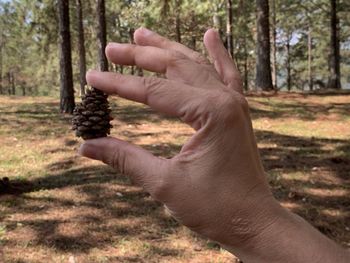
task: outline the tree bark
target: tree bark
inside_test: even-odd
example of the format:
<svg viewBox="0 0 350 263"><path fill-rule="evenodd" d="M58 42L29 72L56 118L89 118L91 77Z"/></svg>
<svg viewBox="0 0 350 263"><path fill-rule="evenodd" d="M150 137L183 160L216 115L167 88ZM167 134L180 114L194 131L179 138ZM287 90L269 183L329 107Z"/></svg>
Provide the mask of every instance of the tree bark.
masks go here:
<svg viewBox="0 0 350 263"><path fill-rule="evenodd" d="M331 29L330 54L329 65L330 63L330 74L329 78L328 85L327 85L329 89L341 89L341 84L340 61L340 51L339 28L339 21L337 13L338 0L330 0L331 6L331 14L330 25Z"/></svg>
<svg viewBox="0 0 350 263"><path fill-rule="evenodd" d="M8 95L12 95L11 84L11 72L9 72L11 71L7 72L7 76L8 88Z"/></svg>
<svg viewBox="0 0 350 263"><path fill-rule="evenodd" d="M270 52L270 46L269 13L269 5L268 0L256 0L257 12L257 46L256 50L257 54L256 69L256 89L266 91L273 90L272 78L271 75Z"/></svg>
<svg viewBox="0 0 350 263"><path fill-rule="evenodd" d="M291 64L290 47L290 43L291 37L289 32L287 32L287 36L286 51L286 60L287 78L287 87L288 91L291 91L291 85L292 87L291 78Z"/></svg>
<svg viewBox="0 0 350 263"><path fill-rule="evenodd" d="M224 32L221 18L218 14L214 14L213 17L213 22L214 26L218 31L221 39L224 39Z"/></svg>
<svg viewBox="0 0 350 263"><path fill-rule="evenodd" d="M83 18L83 10L81 0L76 0L77 22L78 20L78 42L79 62L80 82L80 87L81 95L85 95L85 86L87 85L86 78L86 60L85 39L84 33Z"/></svg>
<svg viewBox="0 0 350 263"><path fill-rule="evenodd" d="M71 45L69 13L69 0L58 0L59 25L60 45L59 50L60 48L60 111L63 113L68 113L72 114L75 107L74 95L73 82L72 63L71 50Z"/></svg>
<svg viewBox="0 0 350 263"><path fill-rule="evenodd" d="M181 20L180 16L181 12L181 8L182 0L175 0L175 4L176 20L175 27L176 25L176 41L179 43L181 43L182 39L181 30Z"/></svg>
<svg viewBox="0 0 350 263"><path fill-rule="evenodd" d="M134 30L135 32L134 28L129 28L129 42L130 44L134 44ZM131 75L135 75L135 68L134 66L130 66L130 73Z"/></svg>
<svg viewBox="0 0 350 263"><path fill-rule="evenodd" d="M108 71L109 67L107 58L105 54L105 50L107 42L107 31L106 26L105 5L105 1L103 0L97 0L97 6L98 26L98 36L97 34L99 50L98 51L99 63L99 67L101 71Z"/></svg>
<svg viewBox="0 0 350 263"><path fill-rule="evenodd" d="M277 27L276 14L276 2L275 0L271 0L272 16L272 38L271 36L272 42L272 46L271 44L272 50L272 80L273 86L275 90L278 90L278 86L277 79L278 78L277 71L278 71L277 66L277 45L276 41L277 37L277 33L276 29Z"/></svg>
<svg viewBox="0 0 350 263"><path fill-rule="evenodd" d="M3 76L2 78L3 74L3 53L2 51L3 47L2 40L0 40L0 94L4 94L3 85Z"/></svg>
<svg viewBox="0 0 350 263"><path fill-rule="evenodd" d="M16 95L16 89L15 76L13 72L10 72L10 76L11 84L10 83L12 91L12 95Z"/></svg>
<svg viewBox="0 0 350 263"><path fill-rule="evenodd" d="M312 29L311 22L309 22L308 35L308 82L309 90L312 91L313 91L313 69L312 64L313 60L312 49Z"/></svg>
<svg viewBox="0 0 350 263"><path fill-rule="evenodd" d="M245 34L243 42L244 44L244 57L243 74L243 80L244 90L247 91L248 91L248 59L247 41L247 38Z"/></svg>
<svg viewBox="0 0 350 263"><path fill-rule="evenodd" d="M192 32L190 46L192 50L196 50L197 41L196 38L196 32ZM191 11L191 28L196 28L197 24L197 22L196 15L194 11Z"/></svg>
<svg viewBox="0 0 350 263"><path fill-rule="evenodd" d="M226 37L227 49L232 58L234 57L233 42L233 35L232 31L233 25L233 15L232 4L232 0L227 0L226 3L226 14L227 18L226 25Z"/></svg>

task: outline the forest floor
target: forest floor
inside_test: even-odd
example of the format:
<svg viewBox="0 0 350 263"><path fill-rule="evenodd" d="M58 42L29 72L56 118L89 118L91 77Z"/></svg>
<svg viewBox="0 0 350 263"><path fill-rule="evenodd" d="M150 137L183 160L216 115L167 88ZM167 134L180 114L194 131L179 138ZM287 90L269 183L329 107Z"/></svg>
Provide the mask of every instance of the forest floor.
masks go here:
<svg viewBox="0 0 350 263"><path fill-rule="evenodd" d="M13 186L12 193L0 193L0 262L32 263L37 262L198 262L233 262L231 255L216 244L195 235L165 214L162 206L137 187L131 185L128 178L100 163L76 156L80 142L70 130L70 117L58 114L58 100L44 97L0 97L0 178L8 176ZM302 216L322 232L343 246L350 248L350 95L321 95L281 94L277 96L249 96L253 122L261 154L274 194L281 204ZM175 119L159 116L145 106L119 99L113 99L114 130L113 135L140 145L159 155L170 157L176 154L188 137L192 134L192 130Z"/></svg>

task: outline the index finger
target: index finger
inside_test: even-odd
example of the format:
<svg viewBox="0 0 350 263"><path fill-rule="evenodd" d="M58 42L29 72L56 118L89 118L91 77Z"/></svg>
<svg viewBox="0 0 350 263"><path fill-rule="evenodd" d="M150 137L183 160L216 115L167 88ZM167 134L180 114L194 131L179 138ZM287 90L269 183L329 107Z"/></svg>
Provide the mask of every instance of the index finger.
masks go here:
<svg viewBox="0 0 350 263"><path fill-rule="evenodd" d="M210 64L209 60L205 58L202 54L191 49L182 44L168 39L156 33L145 28L141 27L135 31L134 36L135 43L139 45L146 46L152 46L160 48L165 49L171 50L179 52L183 54L193 61L200 64Z"/></svg>

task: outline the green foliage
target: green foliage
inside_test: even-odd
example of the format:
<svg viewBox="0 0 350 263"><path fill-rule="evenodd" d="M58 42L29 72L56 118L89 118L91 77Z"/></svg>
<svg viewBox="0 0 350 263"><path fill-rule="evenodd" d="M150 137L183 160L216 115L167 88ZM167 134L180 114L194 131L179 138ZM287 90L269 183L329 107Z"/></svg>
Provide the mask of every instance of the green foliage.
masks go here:
<svg viewBox="0 0 350 263"><path fill-rule="evenodd" d="M35 1L27 0L13 0L11 1L0 1L0 39L2 63L1 73L3 90L7 93L11 87L11 81L8 77L10 72L14 77L17 96L23 93L35 95L37 94L57 96L59 88L58 30L56 1L48 0ZM177 36L177 21L182 43L201 52L206 53L201 40L207 28L215 26L220 30L224 39L226 19L226 0L207 1L201 0L159 0L155 1L145 0L106 0L108 41L125 42L132 42L130 32L143 25L175 40ZM330 38L329 13L330 5L328 0L314 0L310 1L294 0L276 0L278 63L279 83L285 86L286 70L286 43L291 43L290 53L292 73L292 83L294 88L300 88L307 83L308 75L308 58L307 54L308 46L308 31L311 26L313 43L312 54L313 58L312 65L314 79L327 83L328 75L328 60ZM249 86L253 88L255 72L255 44L256 26L255 1L251 0L247 1L238 0L233 2L233 31L235 60L241 72L246 75ZM97 68L96 13L94 0L82 0L87 57L87 68ZM341 68L344 83L349 81L350 69L350 5L347 0L339 0L339 10L342 64ZM76 5L75 0L70 0L71 27L73 55L73 67L76 90L79 90L79 82Z"/></svg>

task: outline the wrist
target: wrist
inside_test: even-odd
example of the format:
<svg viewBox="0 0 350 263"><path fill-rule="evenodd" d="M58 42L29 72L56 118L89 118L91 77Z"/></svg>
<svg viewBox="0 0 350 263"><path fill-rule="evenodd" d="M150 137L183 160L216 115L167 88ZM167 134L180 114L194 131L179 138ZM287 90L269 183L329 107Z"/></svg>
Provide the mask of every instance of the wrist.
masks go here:
<svg viewBox="0 0 350 263"><path fill-rule="evenodd" d="M276 201L270 204L271 206L265 218L254 228L259 231L244 243L238 245L233 242L227 245L223 244L225 248L237 256L245 262L280 262L297 263L305 262L326 263L337 262L342 263L349 262L350 256L349 252L344 249L331 240L326 237L300 217L281 207L279 203Z"/></svg>

